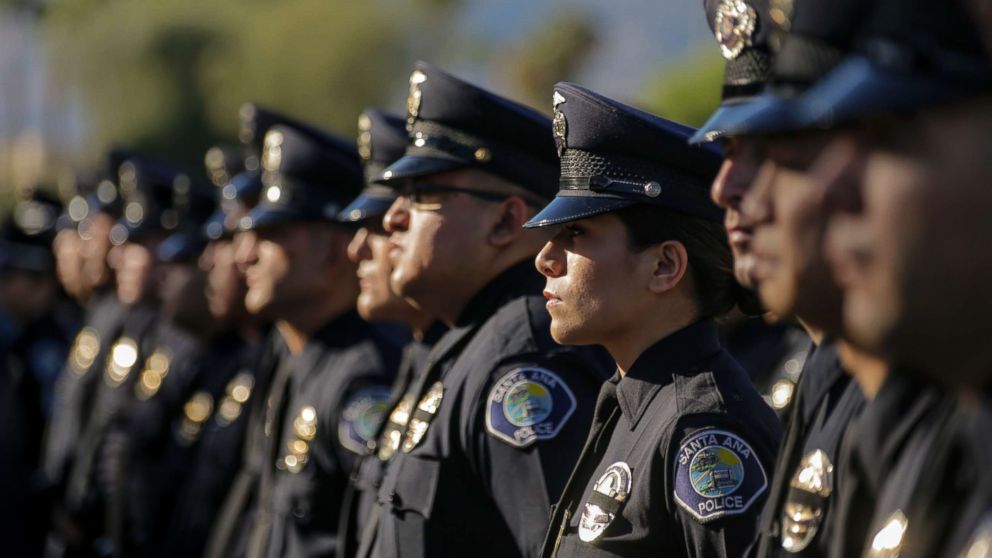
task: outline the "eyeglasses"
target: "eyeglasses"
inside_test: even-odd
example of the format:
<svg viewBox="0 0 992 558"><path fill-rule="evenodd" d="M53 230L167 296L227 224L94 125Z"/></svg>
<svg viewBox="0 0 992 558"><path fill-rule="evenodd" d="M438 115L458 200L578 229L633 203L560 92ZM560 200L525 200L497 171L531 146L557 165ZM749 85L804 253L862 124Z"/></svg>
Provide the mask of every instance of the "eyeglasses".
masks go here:
<svg viewBox="0 0 992 558"><path fill-rule="evenodd" d="M504 193L466 188L457 186L423 183L409 183L399 190L399 194L410 201L417 209L434 211L441 208L442 195L452 193L463 193L486 201L497 202L509 199L512 195Z"/></svg>

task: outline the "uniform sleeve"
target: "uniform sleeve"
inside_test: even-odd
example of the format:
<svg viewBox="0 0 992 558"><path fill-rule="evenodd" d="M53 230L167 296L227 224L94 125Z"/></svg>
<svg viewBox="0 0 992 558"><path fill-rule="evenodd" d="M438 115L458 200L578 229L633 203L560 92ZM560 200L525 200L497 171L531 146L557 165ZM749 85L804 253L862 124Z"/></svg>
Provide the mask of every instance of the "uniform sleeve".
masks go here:
<svg viewBox="0 0 992 558"><path fill-rule="evenodd" d="M557 500L577 459L587 435L598 386L589 376L578 373L574 362L554 358L506 363L492 372L490 383L476 400L463 436L467 448L472 448L470 458L487 491L499 510L523 555L533 556L539 553L547 528L550 505Z"/></svg>
<svg viewBox="0 0 992 558"><path fill-rule="evenodd" d="M674 532L682 534L686 557L742 557L756 537L759 519L767 493L769 481L766 469L770 456L760 455L747 430L726 417L700 415L682 419L676 425L667 448L662 448L666 462L665 498L674 524Z"/></svg>

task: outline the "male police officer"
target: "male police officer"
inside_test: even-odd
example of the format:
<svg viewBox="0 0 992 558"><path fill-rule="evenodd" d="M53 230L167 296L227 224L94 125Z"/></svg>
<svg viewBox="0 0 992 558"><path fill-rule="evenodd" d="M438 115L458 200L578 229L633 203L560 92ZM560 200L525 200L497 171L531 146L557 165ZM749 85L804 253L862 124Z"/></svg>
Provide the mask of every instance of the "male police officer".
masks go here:
<svg viewBox="0 0 992 558"><path fill-rule="evenodd" d="M846 125L817 162L814 177L827 196L843 201L829 237L836 272L845 288L845 321L852 337L868 349L899 364L864 414L879 405L890 383L900 375L920 377L964 393L955 412L916 413L914 407L891 405L887 412L904 416L897 431L860 418L850 457L862 476L880 485L868 513L855 514L835 538L834 556L862 552L870 556L929 556L986 555L990 540L981 518L992 502L987 479L989 417L987 403L975 399L988 385L988 305L980 294L992 271L990 259L972 247L989 236L988 135L992 73L977 30L961 4L940 2L875 1L858 53L800 98L796 112L812 126ZM944 292L939 303L926 294L937 287ZM901 446L897 459L889 463L885 457Z"/></svg>
<svg viewBox="0 0 992 558"><path fill-rule="evenodd" d="M399 352L394 341L359 318L353 307L359 290L354 265L346 258L351 232L335 221L339 212L361 187L361 168L354 145L308 127L280 125L267 130L262 161L264 190L261 203L242 219L241 228L252 231L252 245L248 251L246 308L273 319L284 348L278 357L264 413L258 417L262 428L251 428L247 442L261 457L261 473L247 527L246 553L250 556L313 556L334 552L340 502L354 458L361 454L380 420ZM222 543L211 542L211 551L224 548Z"/></svg>
<svg viewBox="0 0 992 558"><path fill-rule="evenodd" d="M460 80L431 65L418 63L410 78L408 105L409 142L405 156L387 169L380 178L403 192L385 216L394 268L391 279L392 289L452 327L435 345L419 380L408 391L414 404L405 427L389 450L395 452L378 493L376 510L358 555L389 556L535 556L547 524L547 508L559 493L584 436L594 394L605 375L594 352L558 347L549 337L548 316L538 295L541 283L530 261L545 238L520 228L554 189L554 151L549 120L532 110Z"/></svg>
<svg viewBox="0 0 992 558"><path fill-rule="evenodd" d="M759 11L744 2L721 2L711 16L721 44L737 45L760 28L762 40L777 43L779 48L768 78L768 92L750 99L745 106L735 105L733 118L723 118L721 133L760 148L761 160L746 181L738 182L732 196L726 181L718 178L713 187L714 199L725 204L736 203L744 220L750 224L748 271L766 307L780 319L796 317L819 345L803 371L784 443L778 459L756 551L761 556L800 554L814 556L827 554L836 480L834 468L847 425L863 406L863 396L858 384L841 368L836 337L842 334L840 289L831 280L822 246L826 209L805 177L808 164L826 140L822 135L798 132L788 110L790 99L836 65L854 34L851 24L864 11L862 2L824 2L801 0L792 4L774 4ZM874 383L884 366L877 361L853 360L850 346L840 343L849 370Z"/></svg>
<svg viewBox="0 0 992 558"><path fill-rule="evenodd" d="M257 202L262 185L259 172L235 171L240 166L227 160L233 156L242 161L245 154L224 152L222 157L212 156L210 151L206 159L209 175L217 178L218 211L202 226L201 234L208 242L199 259L200 267L206 275L205 295L207 307L213 320L228 326L228 333L216 342L214 351L225 356L203 379L183 406L182 416L173 425L172 434L179 445L190 450L185 456L188 473L168 521L167 534L163 537L161 554L165 556L198 556L203 554L211 526L215 520L239 467L248 415L247 406L255 390L258 362L265 358L267 327L255 316L248 313L244 305L246 288L244 275L237 265L235 254L239 234L237 227L239 221Z"/></svg>
<svg viewBox="0 0 992 558"><path fill-rule="evenodd" d="M386 466L394 453L396 443L415 402L406 393L412 383L416 381L431 347L446 328L428 314L415 308L391 289L390 278L393 268L389 252L389 235L383 227L382 218L397 196L394 189L370 182L402 156L407 144L406 122L403 118L367 108L359 117L358 149L363 162L366 186L360 195L339 214L340 221L359 226L348 248L350 258L357 263L361 290L357 306L359 313L364 319L399 323L409 328L413 338L404 348L396 379L392 387L384 418L367 448L367 455L358 461L352 474L349 489L343 500L339 530L338 556L354 556L361 536L367 525Z"/></svg>
<svg viewBox="0 0 992 558"><path fill-rule="evenodd" d="M80 290L89 293L83 326L76 336L56 386L55 404L46 440L44 467L53 507L52 516L54 534L49 537L47 554L55 556L64 553L64 544L57 533L65 531L68 524L64 506L66 485L82 427L89 412L91 397L101 373L92 371L106 360L106 356L121 327L125 314L125 307L118 301L114 287L114 277L107 261L107 254L110 249L110 229L120 216L121 207L120 194L116 183L118 169L125 152L113 151L108 158L107 178L100 179L91 192L82 191L67 202L67 215L77 224L66 232L76 234L80 242L77 255L80 259Z"/></svg>
<svg viewBox="0 0 992 558"><path fill-rule="evenodd" d="M5 440L9 445L0 459L5 491L3 509L12 520L10 539L13 553L39 554L44 540L45 505L36 492L44 429L52 412L54 385L67 351L72 330L60 321L56 311L60 296L52 247L56 223L61 207L51 195L37 190L28 198L18 202L0 225L0 308L8 322L9 329L0 333L0 358L4 374Z"/></svg>
<svg viewBox="0 0 992 558"><path fill-rule="evenodd" d="M100 366L100 375L82 429L67 487L66 509L75 522L76 540L67 542L78 548L107 552L112 543L106 536L117 535L106 530L115 521L106 522L111 511L110 505L119 494L123 480L121 468L126 437L125 416L136 396L135 387L139 374L135 372L151 354L155 341L154 333L157 316L158 293L155 284L156 257L155 250L168 231L178 224L172 207L172 182L184 175L171 165L132 154L120 165L119 176L123 201L123 219L110 228L110 241L116 245L108 256L114 265L117 298L129 308L119 333Z"/></svg>

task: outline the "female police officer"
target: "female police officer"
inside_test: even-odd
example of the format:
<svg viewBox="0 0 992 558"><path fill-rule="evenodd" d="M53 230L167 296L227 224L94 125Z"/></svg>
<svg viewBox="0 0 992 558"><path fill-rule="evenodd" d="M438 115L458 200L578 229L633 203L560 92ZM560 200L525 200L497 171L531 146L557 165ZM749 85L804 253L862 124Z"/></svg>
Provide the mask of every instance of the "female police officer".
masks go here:
<svg viewBox="0 0 992 558"><path fill-rule="evenodd" d="M778 421L754 389L742 368L721 348L712 319L730 310L736 302L729 248L720 225L721 213L707 198L707 188L721 160L716 152L686 146L692 130L621 104L569 83L556 85L554 130L561 162L560 194L525 227L561 226L536 259L537 268L547 277L546 297L554 340L569 345L600 344L616 359L617 373L602 387L589 438L559 503L554 507L543 556L741 556L753 537L768 481L767 472L781 436Z"/></svg>

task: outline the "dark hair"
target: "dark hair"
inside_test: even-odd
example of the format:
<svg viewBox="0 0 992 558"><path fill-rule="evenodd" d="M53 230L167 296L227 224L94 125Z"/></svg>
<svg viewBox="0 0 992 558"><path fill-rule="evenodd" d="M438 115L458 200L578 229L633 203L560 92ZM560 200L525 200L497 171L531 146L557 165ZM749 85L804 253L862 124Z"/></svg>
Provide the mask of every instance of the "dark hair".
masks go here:
<svg viewBox="0 0 992 558"><path fill-rule="evenodd" d="M733 261L726 235L722 224L645 204L639 204L619 210L615 213L625 225L628 233L630 248L635 251L641 251L651 246L668 241L676 241L682 243L688 254L688 270L693 282L694 292L700 319L721 316L732 310L738 302L738 286L733 274Z"/></svg>

